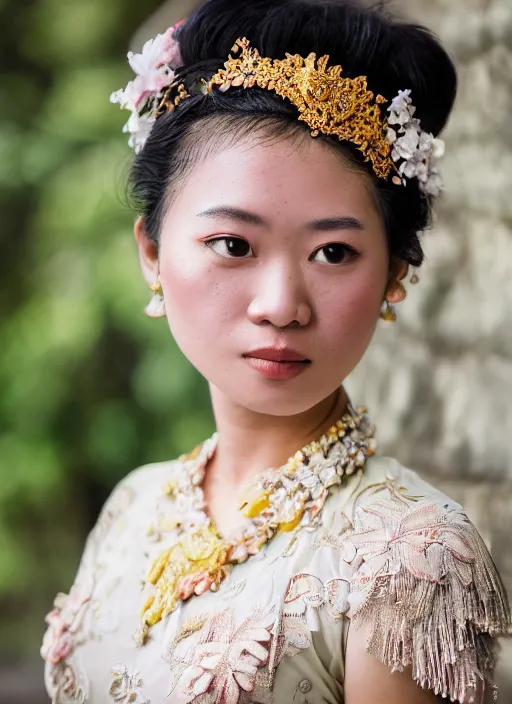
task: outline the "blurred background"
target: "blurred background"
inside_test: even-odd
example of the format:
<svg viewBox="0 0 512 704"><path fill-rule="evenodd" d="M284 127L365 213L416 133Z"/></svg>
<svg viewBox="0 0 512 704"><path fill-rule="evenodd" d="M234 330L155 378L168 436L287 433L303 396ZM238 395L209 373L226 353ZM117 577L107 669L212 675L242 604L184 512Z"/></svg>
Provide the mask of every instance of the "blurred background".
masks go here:
<svg viewBox="0 0 512 704"><path fill-rule="evenodd" d="M0 282L0 703L37 704L45 702L39 648L44 629L44 617L57 591L70 589L85 538L110 490L129 470L146 463L171 459L208 435L213 428L206 385L179 353L164 321L150 321L142 312L150 296L139 270L132 228L134 219L125 202L125 180L132 156L121 130L128 115L109 103L109 94L132 78L125 54L185 16L194 2L149 0L0 0ZM406 0L393 3L404 14L425 22L440 35L456 60L461 82L458 105L446 134L447 150L443 170L447 187L432 231L425 239L427 262L393 326L382 324L362 364L347 384L355 401L369 405L378 426L380 445L462 503L484 537L512 595L512 53L512 4L510 0ZM498 675L497 702L512 703L512 647L504 641Z"/></svg>

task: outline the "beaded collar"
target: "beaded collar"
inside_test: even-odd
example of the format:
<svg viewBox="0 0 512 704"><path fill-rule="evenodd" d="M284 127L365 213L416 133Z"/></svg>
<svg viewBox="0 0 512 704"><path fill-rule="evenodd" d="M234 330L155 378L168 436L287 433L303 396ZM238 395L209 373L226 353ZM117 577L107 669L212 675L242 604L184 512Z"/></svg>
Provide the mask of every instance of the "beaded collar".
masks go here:
<svg viewBox="0 0 512 704"><path fill-rule="evenodd" d="M172 523L174 543L159 555L148 572L145 586L151 591L142 608L142 622L133 638L139 647L146 642L151 627L175 610L179 603L194 595L199 596L208 591L216 591L234 565L243 562L260 551L262 547L278 533L292 531L315 523L328 497L330 487L341 483L343 478L363 469L367 458L375 452L374 430L369 421L366 408L354 409L350 404L347 413L321 437L303 448L278 469L270 469L259 475L241 500L240 509L246 517L246 523L225 539L220 535L208 516L201 486L209 460L214 456L218 440L217 433L189 455L181 457L174 475L163 488L164 492L173 502Z"/></svg>

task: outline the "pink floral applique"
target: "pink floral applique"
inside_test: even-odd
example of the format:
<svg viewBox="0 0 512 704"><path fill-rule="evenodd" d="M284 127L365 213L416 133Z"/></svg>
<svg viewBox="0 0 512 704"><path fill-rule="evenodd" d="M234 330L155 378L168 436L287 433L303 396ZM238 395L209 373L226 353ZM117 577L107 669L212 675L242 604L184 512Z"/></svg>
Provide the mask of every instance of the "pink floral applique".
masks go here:
<svg viewBox="0 0 512 704"><path fill-rule="evenodd" d="M318 609L325 606L332 618L339 619L347 612L349 607L347 599L350 585L348 579L338 578L331 579L324 583L317 576L305 573L301 573L293 576L290 581L284 601L284 605L295 604L293 611L297 612L297 602L302 603L302 612L306 614L309 608Z"/></svg>
<svg viewBox="0 0 512 704"><path fill-rule="evenodd" d="M85 610L91 599L94 582L92 577L81 583L75 584L68 595L59 593L55 599L54 608L45 618L48 628L44 636L40 654L44 660L54 665L59 663L71 654L75 646L75 637L81 625Z"/></svg>
<svg viewBox="0 0 512 704"><path fill-rule="evenodd" d="M279 611L271 631L272 637L268 667L270 679L272 679L277 668L284 657L292 657L296 655L302 650L308 649L312 644L312 633L321 630L319 611L325 609L334 620L339 620L344 617L349 608L348 598L350 586L349 581L343 578L330 579L324 583L319 577L306 573L298 573L291 578L286 591L282 607Z"/></svg>
<svg viewBox="0 0 512 704"><path fill-rule="evenodd" d="M348 535L348 540L356 549L358 554L367 562L377 557L375 564L386 565L386 572L397 573L402 566L417 579L440 583L449 570L455 572L463 584L469 585L472 580L472 567L475 560L470 527L466 516L460 511L448 510L437 503L410 501L389 484L390 498L384 501L377 501L368 506L360 506L356 510L353 532Z"/></svg>
<svg viewBox="0 0 512 704"><path fill-rule="evenodd" d="M171 662L179 673L171 690L173 702L182 704L193 702L204 704L237 704L244 697L245 693L253 693L256 687L259 670L267 663L269 655L268 649L271 638L269 630L264 624L268 622L262 610L257 610L237 627L235 623L235 615L233 609L228 609L213 615L196 627L185 624L176 638L171 649Z"/></svg>
<svg viewBox="0 0 512 704"><path fill-rule="evenodd" d="M179 579L177 583L177 589L180 600L186 600L194 594L199 596L208 591L215 581L206 569L206 571L200 572L185 576Z"/></svg>

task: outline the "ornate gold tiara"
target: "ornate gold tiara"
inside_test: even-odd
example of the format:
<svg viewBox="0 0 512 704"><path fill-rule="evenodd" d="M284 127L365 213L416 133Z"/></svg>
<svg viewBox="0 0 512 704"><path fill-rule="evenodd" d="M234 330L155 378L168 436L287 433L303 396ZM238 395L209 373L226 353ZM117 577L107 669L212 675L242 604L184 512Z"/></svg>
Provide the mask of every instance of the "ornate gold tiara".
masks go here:
<svg viewBox="0 0 512 704"><path fill-rule="evenodd" d="M353 79L342 77L342 66L327 67L329 56L324 56L318 59L313 52L305 59L299 55L288 55L282 60L262 57L246 38L240 38L231 50L235 54L242 50L238 58L230 56L223 69L219 70L204 86L204 93L212 92L216 85L222 93L233 87L250 88L256 86L273 92L291 101L299 110L299 119L309 126L314 137L320 134L336 136L341 140L353 143L372 164L377 177L386 178L395 167L391 157L391 147L386 138L386 130L378 105L388 101L381 95L374 96L367 86L367 77L361 76ZM171 98L174 86L171 86L159 105L158 115L173 109L184 99L190 96L182 87L178 96Z"/></svg>
<svg viewBox="0 0 512 704"><path fill-rule="evenodd" d="M331 135L352 143L364 154L366 160L370 160L377 176L387 179L394 166L390 154L392 149L386 138L386 131L378 105L386 102L385 98L368 90L366 77L348 78L342 76L342 66L327 67L329 56L324 56L318 59L313 52L305 59L299 55L287 54L284 60L273 59L261 57L256 48L251 48L248 39L238 39L232 50L235 54L242 50L239 58L229 58L223 69L213 76L208 85L209 92L217 85L221 91L228 90L231 86L249 88L255 86L272 91L293 103L299 111L299 120L303 121L312 129L311 136Z"/></svg>
<svg viewBox="0 0 512 704"><path fill-rule="evenodd" d="M297 107L300 119L310 127L312 136L327 135L352 143L372 165L373 170L377 177L387 180L393 172L392 181L398 185L406 185L406 179L418 178L420 189L427 195L437 196L443 188L436 161L444 150L444 142L421 130L410 95L410 90L400 91L387 109L387 119L383 116L380 106L388 101L381 95L375 95L368 88L366 75L350 78L342 76L342 66L328 66L329 56L317 57L315 53L310 53L307 58L289 54L283 59L263 58L246 38L239 38L236 42L229 57L224 66L208 81L203 80L199 91L206 95L216 88L223 92L233 87L250 88L256 86L271 91L288 100ZM172 28L169 35L161 35L145 45L142 55L128 57L132 66L143 66L143 72L123 90L113 94L111 100L132 111L132 116L124 130L131 132L130 144L138 151L142 149L154 122L160 116L173 110L184 100L191 97L170 64L166 60L172 38ZM155 50L154 42L159 42Z"/></svg>

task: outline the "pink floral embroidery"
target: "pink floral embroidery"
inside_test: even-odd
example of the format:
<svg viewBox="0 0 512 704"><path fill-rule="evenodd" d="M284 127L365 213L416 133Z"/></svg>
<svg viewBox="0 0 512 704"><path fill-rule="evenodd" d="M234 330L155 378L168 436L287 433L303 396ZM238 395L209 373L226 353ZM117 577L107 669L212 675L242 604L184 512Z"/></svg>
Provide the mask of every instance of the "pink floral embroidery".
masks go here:
<svg viewBox="0 0 512 704"><path fill-rule="evenodd" d="M75 584L68 595L60 593L56 597L53 610L47 615L45 620L49 627L46 631L41 649L41 655L43 659L55 666L71 654L75 646L75 636L81 624L85 609L91 598L93 587L93 581L91 577L82 584Z"/></svg>
<svg viewBox="0 0 512 704"><path fill-rule="evenodd" d="M44 659L53 664L57 664L69 656L74 648L74 641L73 637L59 621L58 613L56 610L47 615L46 620L50 627L45 634L41 650L41 654Z"/></svg>
<svg viewBox="0 0 512 704"><path fill-rule="evenodd" d="M304 612L309 608L318 609L323 606L327 608L329 613L333 618L338 619L342 617L348 610L349 606L347 598L349 591L349 581L341 578L333 579L328 580L325 584L316 576L305 573L301 573L293 576L290 582L284 602L286 604L291 604L299 600L302 600Z"/></svg>
<svg viewBox="0 0 512 704"><path fill-rule="evenodd" d="M338 620L344 617L349 608L348 597L350 586L349 581L343 578L331 579L324 583L321 579L313 575L305 573L299 573L292 577L287 589L282 607L279 611L272 629L272 640L268 668L271 680L283 657L292 657L296 655L302 650L308 649L312 644L312 632L320 631L319 610L325 608L332 618Z"/></svg>
<svg viewBox="0 0 512 704"><path fill-rule="evenodd" d="M200 572L180 578L177 583L177 587L179 598L183 600L186 600L194 594L200 596L209 590L215 580L211 578L207 570L203 572Z"/></svg>
<svg viewBox="0 0 512 704"><path fill-rule="evenodd" d="M402 495L400 489L389 482L390 500L373 502L370 506L359 506L356 511L354 529L347 537L365 561L369 562L377 557L376 565L386 565L386 572L398 573L402 564L416 579L439 583L449 571L453 571L466 586L472 582L472 567L474 563L474 549L470 539L467 517L461 511L449 510L436 503L420 503ZM361 583L364 579L367 569L360 569Z"/></svg>
<svg viewBox="0 0 512 704"><path fill-rule="evenodd" d="M258 670L268 662L268 645L271 638L268 628L263 626L264 616L261 610L257 610L237 628L235 624L235 617L233 609L227 609L210 617L196 627L192 624L185 624L175 640L171 655L173 664L181 671L172 690L172 702L186 703L195 701L203 703L228 704L236 704L245 692L252 692L256 689ZM184 639L188 640L186 651L181 655L179 651Z"/></svg>

